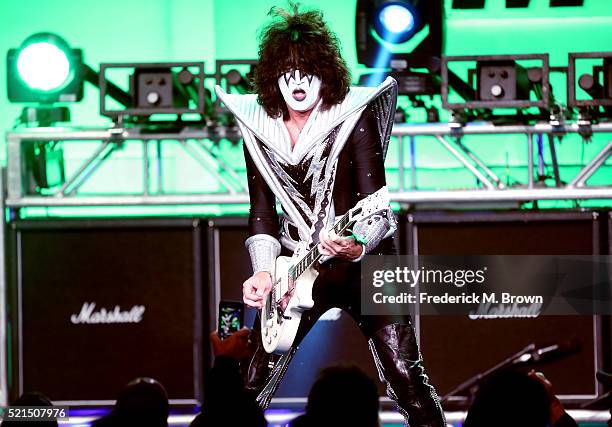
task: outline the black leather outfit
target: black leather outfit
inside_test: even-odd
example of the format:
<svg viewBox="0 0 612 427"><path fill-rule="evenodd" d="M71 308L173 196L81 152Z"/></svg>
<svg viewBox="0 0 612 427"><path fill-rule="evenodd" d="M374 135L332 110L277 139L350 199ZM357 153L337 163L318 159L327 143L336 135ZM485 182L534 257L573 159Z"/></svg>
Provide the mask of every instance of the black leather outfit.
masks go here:
<svg viewBox="0 0 612 427"><path fill-rule="evenodd" d="M411 427L430 426L445 426L444 416L436 392L426 376L410 316L368 316L360 314L360 263L333 258L320 265L319 275L313 286L314 307L303 314L294 345L288 353L281 356L267 354L260 342L248 369L247 388L257 395L257 401L264 409L268 406L300 342L323 313L334 307L341 308L352 316L369 342L369 346L381 379L386 386L388 396L397 402L398 408ZM333 193L334 205L337 217L342 215L358 201L385 185L385 175L382 152L377 134L377 121L367 109L355 127L339 157ZM245 155L251 204L249 221L250 235L263 233L279 238L279 220L275 207L275 197L258 171L246 148ZM370 254L395 254L394 238L390 237L380 242ZM260 341L258 317L253 328L258 331L253 336ZM291 256L291 251L283 247L281 254Z"/></svg>

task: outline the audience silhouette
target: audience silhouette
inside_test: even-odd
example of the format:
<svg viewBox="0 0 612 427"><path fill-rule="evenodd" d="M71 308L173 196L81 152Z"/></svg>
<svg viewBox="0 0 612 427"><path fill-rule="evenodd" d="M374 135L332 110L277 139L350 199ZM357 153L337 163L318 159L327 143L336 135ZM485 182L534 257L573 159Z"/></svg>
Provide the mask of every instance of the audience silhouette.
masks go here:
<svg viewBox="0 0 612 427"><path fill-rule="evenodd" d="M552 386L542 373L507 370L492 376L479 390L468 412L465 422L463 427L488 427L492 426L501 427L577 427L576 423L565 411L562 404L552 392Z"/></svg>
<svg viewBox="0 0 612 427"><path fill-rule="evenodd" d="M290 426L295 427L330 426L348 426L375 427L379 426L379 396L376 384L360 368L353 366L334 366L323 369L310 391L305 414L297 418Z"/></svg>
<svg viewBox="0 0 612 427"><path fill-rule="evenodd" d="M577 423L572 419L554 393L552 385L541 372L531 371L527 373L517 370L506 370L489 377L480 388L469 410L463 427L578 427ZM267 423L262 411L252 396L245 390L239 363L249 360L254 350L249 339L251 331L245 328L222 340L215 331L209 336L215 357L213 366L206 375L204 400L201 413L196 416L189 427L239 426L244 427L266 427ZM358 426L363 427L380 427L379 414L379 396L376 384L357 366L333 366L322 370L309 393L305 413L292 421L290 427ZM119 394L115 406L109 414L93 422L91 427L167 427L169 412L168 396L162 384L151 378L137 378L126 385ZM24 394L10 406L53 407L51 400L42 394L33 392ZM0 427L58 427L58 421L37 422L31 421L2 421ZM600 373L602 383L612 384L612 376Z"/></svg>
<svg viewBox="0 0 612 427"><path fill-rule="evenodd" d="M38 392L26 392L13 402L11 406L20 407L53 407L51 400L43 394ZM52 421L13 421L5 420L0 425L0 427L27 427L31 426L36 427L58 427L58 422L54 420Z"/></svg>
<svg viewBox="0 0 612 427"><path fill-rule="evenodd" d="M126 385L122 391L120 392L113 410L106 416L93 422L91 427L124 427L133 426L164 427L168 427L169 406L168 397L165 389L159 382L151 378L137 378Z"/></svg>

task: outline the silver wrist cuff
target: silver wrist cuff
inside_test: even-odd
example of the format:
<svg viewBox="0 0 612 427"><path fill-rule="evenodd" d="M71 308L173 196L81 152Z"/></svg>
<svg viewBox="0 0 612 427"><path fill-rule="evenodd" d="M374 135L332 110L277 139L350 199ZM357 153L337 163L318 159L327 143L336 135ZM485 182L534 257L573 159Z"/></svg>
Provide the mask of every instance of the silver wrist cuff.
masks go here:
<svg viewBox="0 0 612 427"><path fill-rule="evenodd" d="M245 240L245 246L249 253L253 269L253 273L260 271L267 271L271 273L273 272L276 259L280 253L281 249L281 245L277 239L267 234L257 234L252 236L251 236Z"/></svg>
<svg viewBox="0 0 612 427"><path fill-rule="evenodd" d="M353 232L366 240L365 250L362 255L369 253L384 239L392 235L397 230L397 222L394 214L390 207L388 209L380 213L374 215L356 223L353 228Z"/></svg>

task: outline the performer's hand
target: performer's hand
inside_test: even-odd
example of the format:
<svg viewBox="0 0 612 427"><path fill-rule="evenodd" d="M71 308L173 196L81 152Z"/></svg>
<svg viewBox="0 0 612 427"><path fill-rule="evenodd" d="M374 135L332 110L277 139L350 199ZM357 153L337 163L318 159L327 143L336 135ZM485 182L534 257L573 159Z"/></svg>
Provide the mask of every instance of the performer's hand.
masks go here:
<svg viewBox="0 0 612 427"><path fill-rule="evenodd" d="M272 287L272 280L270 274L267 272L261 271L256 273L244 282L243 287L243 300L246 305L257 308L262 308L264 304L264 299L268 294Z"/></svg>
<svg viewBox="0 0 612 427"><path fill-rule="evenodd" d="M252 356L254 350L249 340L249 336L251 332L249 328L243 328L240 330L235 332L224 340L221 340L216 330L210 334L210 339L212 346L213 352L215 356L225 356L230 357L238 361L241 361L247 359Z"/></svg>
<svg viewBox="0 0 612 427"><path fill-rule="evenodd" d="M320 253L324 255L340 257L339 258L351 260L357 258L362 254L363 246L355 241L355 239L351 237L339 236L332 230L329 231L322 229L319 234L319 241L318 248Z"/></svg>

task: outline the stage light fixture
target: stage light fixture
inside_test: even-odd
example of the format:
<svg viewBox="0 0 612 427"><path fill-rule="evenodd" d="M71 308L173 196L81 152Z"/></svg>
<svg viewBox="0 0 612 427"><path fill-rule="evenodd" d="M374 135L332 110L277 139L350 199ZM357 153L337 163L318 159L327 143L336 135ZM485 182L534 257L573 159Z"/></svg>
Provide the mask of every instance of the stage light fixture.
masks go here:
<svg viewBox="0 0 612 427"><path fill-rule="evenodd" d="M503 60L499 61L481 61L477 62L477 77L478 99L482 101L487 101L529 99L530 81L528 77L528 70L512 60Z"/></svg>
<svg viewBox="0 0 612 427"><path fill-rule="evenodd" d="M358 0L357 5L355 26L356 32L356 42L358 62L369 67L378 68L391 68L395 70L405 70L409 68L426 68L431 71L435 72L439 70L440 58L442 51L442 0Z"/></svg>
<svg viewBox="0 0 612 427"><path fill-rule="evenodd" d="M131 87L131 92L135 97L136 103L135 107L140 108L170 108L182 101L174 98L172 81L173 79L171 68L161 69L136 69L130 81Z"/></svg>
<svg viewBox="0 0 612 427"><path fill-rule="evenodd" d="M544 54L527 55L460 56L451 56L445 57L442 66L442 99L444 108L451 110L483 108L487 109L504 108L516 108L521 109L531 107L548 108L550 99L548 55ZM475 62L476 68L462 66L467 77L463 78L451 73L455 63L464 63Z"/></svg>
<svg viewBox="0 0 612 427"><path fill-rule="evenodd" d="M83 96L82 50L78 49L72 49L65 40L56 34L44 32L32 35L25 40L19 48L9 50L7 54L7 93L10 102L50 104L60 102L76 102L81 100Z"/></svg>
<svg viewBox="0 0 612 427"><path fill-rule="evenodd" d="M253 93L253 80L258 61L253 59L232 59L230 60L217 60L215 70L215 83L224 89L224 92L242 94ZM236 144L240 141L240 137L235 117L220 100L216 98L213 106L216 114L217 122L224 125L227 129L231 129L232 133L227 139Z"/></svg>
<svg viewBox="0 0 612 427"><path fill-rule="evenodd" d="M70 76L70 64L66 53L55 45L47 42L40 42L30 44L21 51L17 58L17 67L18 73L26 85L33 89L37 89L45 91L57 90L67 82Z"/></svg>
<svg viewBox="0 0 612 427"><path fill-rule="evenodd" d="M169 62L165 63L101 63L99 77L100 101L100 113L115 120L139 121L148 120L153 114L175 114L181 116L182 121L182 114L195 114L201 117L206 114L205 107L207 95L204 89L204 64L200 62ZM125 92L109 80L109 74L127 74L129 91ZM108 102L111 97L120 104L120 108Z"/></svg>
<svg viewBox="0 0 612 427"><path fill-rule="evenodd" d="M236 69L231 69L226 75L227 83L229 87L234 87L238 93L243 94L252 93L252 86L244 76Z"/></svg>
<svg viewBox="0 0 612 427"><path fill-rule="evenodd" d="M416 26L420 23L415 18L414 11L404 4L390 3L392 4L383 4L376 13L375 26L377 33L385 40L392 43L400 43L407 40L418 30Z"/></svg>
<svg viewBox="0 0 612 427"><path fill-rule="evenodd" d="M568 85L567 89L568 97L568 106L577 108L582 112L585 117L589 117L593 119L600 118L612 118L612 52L581 52L568 54L568 70L567 75ZM578 78L578 69L587 69L590 65L590 72L581 73ZM576 86L583 90L588 96L578 91Z"/></svg>
<svg viewBox="0 0 612 427"><path fill-rule="evenodd" d="M40 194L52 188L56 188L65 182L65 164L63 148L61 142L55 141L34 141L23 146L24 153L25 169L24 180L23 184L27 194Z"/></svg>
<svg viewBox="0 0 612 427"><path fill-rule="evenodd" d="M224 88L225 91L243 94L252 93L253 89L252 82L254 77L254 73L257 65L257 61L250 59L238 59L236 60L220 60L216 61L216 69L215 74L216 84Z"/></svg>

